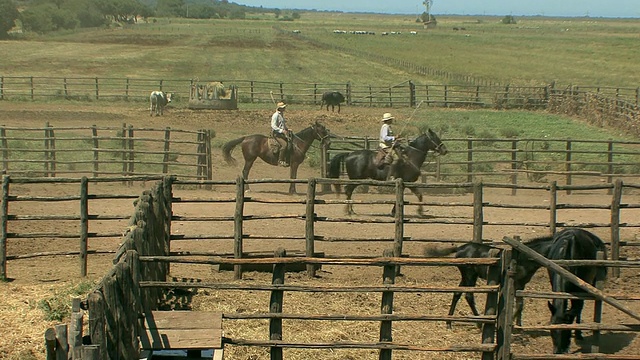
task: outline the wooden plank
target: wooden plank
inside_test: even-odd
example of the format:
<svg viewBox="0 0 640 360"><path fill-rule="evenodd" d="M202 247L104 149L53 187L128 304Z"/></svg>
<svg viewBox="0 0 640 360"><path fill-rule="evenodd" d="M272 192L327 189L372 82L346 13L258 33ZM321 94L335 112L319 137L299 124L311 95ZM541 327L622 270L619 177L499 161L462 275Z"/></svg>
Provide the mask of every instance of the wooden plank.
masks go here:
<svg viewBox="0 0 640 360"><path fill-rule="evenodd" d="M158 350L167 349L218 349L222 348L222 313L218 312L188 311L155 311L145 314L144 322L144 328L141 332L140 339L142 349Z"/></svg>
<svg viewBox="0 0 640 360"><path fill-rule="evenodd" d="M154 329L152 330L147 330L140 335L140 343L143 349L157 350L180 349L213 349L222 347L222 329Z"/></svg>

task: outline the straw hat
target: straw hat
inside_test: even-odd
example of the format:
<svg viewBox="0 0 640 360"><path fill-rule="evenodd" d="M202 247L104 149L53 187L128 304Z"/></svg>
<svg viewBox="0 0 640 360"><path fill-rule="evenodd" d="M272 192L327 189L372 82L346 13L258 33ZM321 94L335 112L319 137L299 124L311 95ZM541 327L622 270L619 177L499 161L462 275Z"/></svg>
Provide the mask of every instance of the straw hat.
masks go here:
<svg viewBox="0 0 640 360"><path fill-rule="evenodd" d="M278 102L277 105L277 109L282 109L286 108L287 105L283 102Z"/></svg>
<svg viewBox="0 0 640 360"><path fill-rule="evenodd" d="M384 113L383 117L381 121L383 122L386 121L392 120L395 118L390 114L392 113Z"/></svg>

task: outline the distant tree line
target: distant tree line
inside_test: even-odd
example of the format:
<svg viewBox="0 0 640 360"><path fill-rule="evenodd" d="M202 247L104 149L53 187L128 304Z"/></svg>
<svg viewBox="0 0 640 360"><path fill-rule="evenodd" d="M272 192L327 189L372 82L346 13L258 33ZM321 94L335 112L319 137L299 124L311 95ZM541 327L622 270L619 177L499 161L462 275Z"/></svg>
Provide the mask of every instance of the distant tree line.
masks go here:
<svg viewBox="0 0 640 360"><path fill-rule="evenodd" d="M271 12L280 20L292 20L300 18L300 13L294 12L289 15L284 15L280 9L266 9L262 7L252 7L231 3L227 0L22 0L18 5L18 0L0 0L0 38L6 38L13 27L17 24L21 25L21 29L25 32L45 33L53 31L69 29L106 26L115 23L135 23L141 19L146 20L151 17L179 17L201 19L245 19L247 13L260 13Z"/></svg>

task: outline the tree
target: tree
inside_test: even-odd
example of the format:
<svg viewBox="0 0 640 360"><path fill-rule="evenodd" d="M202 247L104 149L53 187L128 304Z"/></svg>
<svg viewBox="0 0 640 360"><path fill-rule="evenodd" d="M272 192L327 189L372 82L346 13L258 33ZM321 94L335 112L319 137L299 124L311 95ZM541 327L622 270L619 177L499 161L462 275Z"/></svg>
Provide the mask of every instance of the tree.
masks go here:
<svg viewBox="0 0 640 360"><path fill-rule="evenodd" d="M13 28L15 24L15 20L19 18L20 14L13 0L0 0L0 38L4 38L8 37L8 32Z"/></svg>

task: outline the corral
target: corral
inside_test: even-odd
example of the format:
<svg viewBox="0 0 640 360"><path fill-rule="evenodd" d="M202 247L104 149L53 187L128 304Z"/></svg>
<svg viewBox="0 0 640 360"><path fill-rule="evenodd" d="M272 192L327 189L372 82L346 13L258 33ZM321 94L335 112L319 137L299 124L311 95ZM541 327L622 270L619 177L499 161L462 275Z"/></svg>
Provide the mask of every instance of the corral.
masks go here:
<svg viewBox="0 0 640 360"><path fill-rule="evenodd" d="M234 253L231 219L236 205L229 202L236 197L235 180L240 169L220 167L214 168L214 178L228 181L227 185L217 184L211 190L192 184L176 184L174 196L191 202L173 204L175 220L172 224L172 233L185 239L173 241L172 251ZM282 313L305 313L313 307L323 309L315 314L351 314L354 319L342 320L312 321L311 328L294 319L284 319L283 337L292 342L315 340L319 342L379 341L379 318L359 321L380 311L380 293L371 289L362 293L337 295L320 292L286 292ZM244 238L244 251L271 254L277 247L284 247L292 254L304 252L305 221L299 216L305 213L304 195L293 197L285 195L286 184L252 184L251 198L266 201L245 203L247 215L254 218L243 226L245 234L260 234L261 238ZM386 214L395 200L395 195L374 192L370 195L359 195L364 203L356 204L356 212L369 220L358 223L329 222L316 224L316 233L346 238L350 237L353 241L321 241L314 250L324 253L326 258L336 254L344 257L381 256L396 235L395 221ZM415 257L420 256L426 240L471 240L474 236L471 207L459 205L472 203L472 193L441 194L435 192L426 197L428 202L451 203L452 207L429 206L426 219L416 219L410 206L406 212L407 218L421 220L414 224L408 223L403 235L424 240L404 242L403 253ZM179 308L185 298L191 298L190 307L195 310L216 310L237 317L224 326L225 336L232 338L257 338L267 342L268 326L265 320L240 319L256 312L268 311L269 293L252 289L242 297L243 301L228 301L229 297L239 300L237 289L203 289L174 298L174 307ZM546 232L548 197L538 195L535 189L519 190L517 197L512 197L510 189L488 189L483 201L495 204L528 204L542 209L503 209L499 206L484 221L497 223L484 229L482 238L498 241L504 236L520 235L525 240ZM481 342L481 332L470 324L456 322L452 331L446 330L443 322L418 322L407 319L393 323L394 340L403 343L416 342L432 348L449 346L457 343L474 344ZM381 287L383 268L376 266L323 264L316 279L307 280L305 274L287 273L285 285L335 287L346 285L357 287ZM9 276L17 279L10 285L76 277L78 273L77 256L56 256L54 268L49 257L17 260L9 264ZM558 222L583 224L592 223L611 223L611 197L604 188L561 196L567 196L578 205L599 204L603 209L567 208ZM455 287L460 275L450 266L424 268L416 266L403 266L403 276L395 278L397 286L428 288L432 286ZM450 293L420 294L407 292L394 296L394 312L423 316L445 315L450 299ZM210 264L171 264L171 275L179 279L207 282L234 283L232 273L214 271ZM635 337L627 333L603 331L601 351L628 357L637 354L639 346ZM357 358L378 356L373 349L347 350L284 350L287 359L316 357L329 358ZM530 334L516 333L514 348L522 353L551 348L549 337L539 329ZM637 296L637 275L633 270L623 269L620 280L611 279L605 287L607 293L626 293L630 297ZM525 326L541 328L549 321L544 300L527 300L525 307ZM227 358L265 358L269 348L232 346L226 349ZM113 255L97 255L89 258L89 276L98 278L107 272ZM271 274L248 272L238 284L245 287L264 287L271 283ZM343 217L341 204L323 204L316 209L318 216ZM130 199L118 205L111 203L91 210L127 213L133 209ZM257 167L254 178L282 177L287 172L271 167ZM422 358L438 358L469 359L469 353L421 353ZM548 291L546 275L541 271L528 289L540 292ZM629 319L616 310L605 306L605 320L623 323ZM50 194L77 193L77 185L70 189L57 186L39 190ZM637 229L633 226L621 228L623 241L634 242ZM198 121L208 126L234 124L235 118L227 123L221 122L221 117L209 119L205 115ZM93 245L114 249L121 238L98 240ZM169 118L177 128L194 121L181 115ZM300 178L319 176L319 169L304 167ZM417 358L414 352L393 350L394 358ZM592 229L609 243L611 230L606 227ZM626 190L624 203L638 203L634 190ZM108 226L123 230L127 225L109 225L99 222L91 225L92 231ZM223 198L227 204L211 205L197 199ZM325 118L333 132L340 132L338 119ZM23 252L45 242L37 240L23 243ZM136 194L149 187L151 183L130 188L126 192ZM634 210L630 208L628 217L620 219L623 223L634 224ZM455 316L465 317L470 311L461 303ZM40 109L53 121L64 115ZM624 256L637 257L637 252L631 246ZM60 248L63 243L49 241L44 246ZM29 279L11 275L14 271L34 277ZM319 194L328 201L336 198L333 194ZM114 185L108 192L125 192ZM58 208L58 204L47 204L47 210ZM43 328L36 337L42 343ZM302 179L298 191L305 191ZM590 318L594 315L587 311L583 317ZM484 306L484 295L477 298ZM260 218L260 213L272 216ZM370 219L382 219L380 224ZM371 239L359 242L356 238Z"/></svg>

